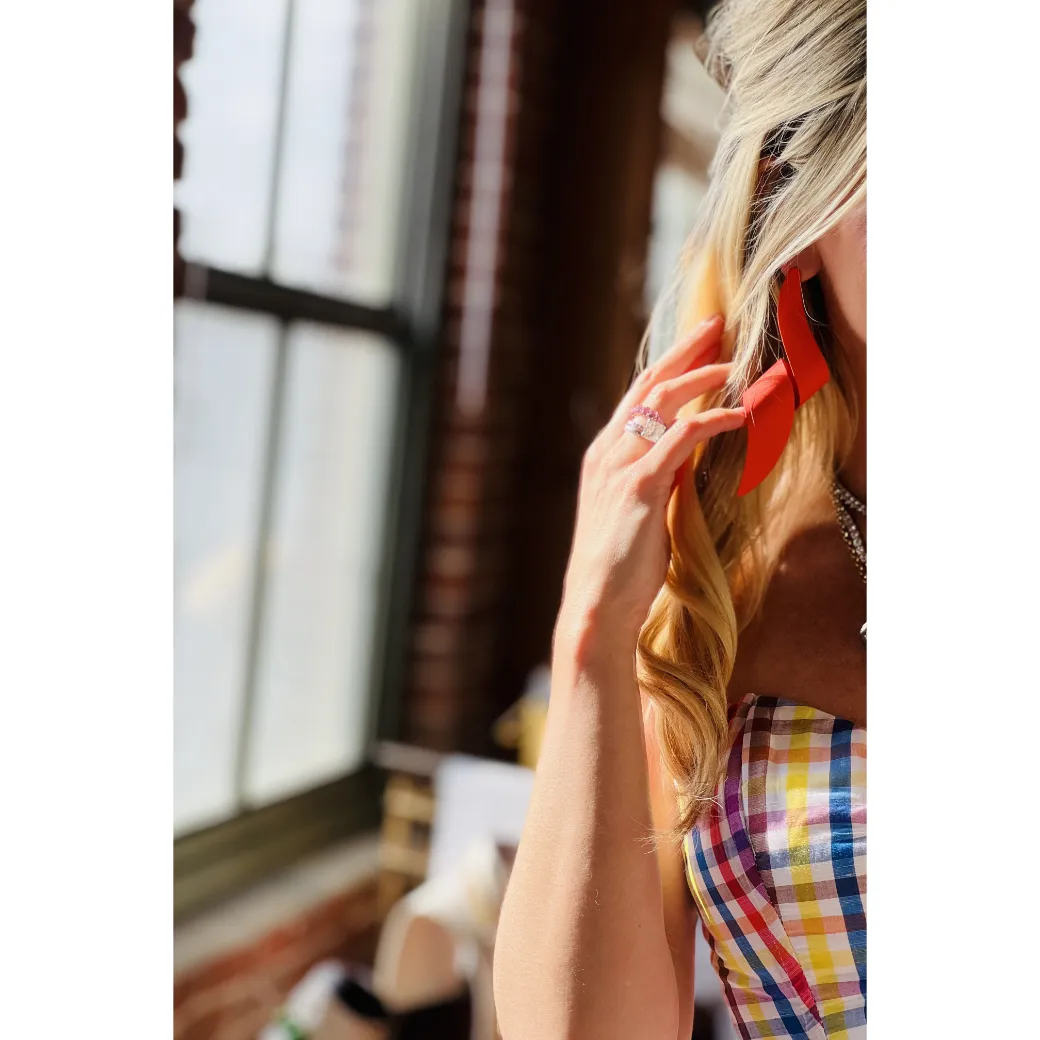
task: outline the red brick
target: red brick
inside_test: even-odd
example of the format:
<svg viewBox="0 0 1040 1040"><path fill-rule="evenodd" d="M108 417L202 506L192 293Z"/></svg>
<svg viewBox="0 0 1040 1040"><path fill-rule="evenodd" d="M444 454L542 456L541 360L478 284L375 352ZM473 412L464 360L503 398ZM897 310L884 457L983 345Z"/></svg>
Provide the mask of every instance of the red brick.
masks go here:
<svg viewBox="0 0 1040 1040"><path fill-rule="evenodd" d="M316 963L331 956L356 963L371 963L377 924L377 884L374 879L350 891L331 897L241 948L218 957L177 977L174 988L175 1040L212 1040L215 1036L253 1038L299 979Z"/></svg>

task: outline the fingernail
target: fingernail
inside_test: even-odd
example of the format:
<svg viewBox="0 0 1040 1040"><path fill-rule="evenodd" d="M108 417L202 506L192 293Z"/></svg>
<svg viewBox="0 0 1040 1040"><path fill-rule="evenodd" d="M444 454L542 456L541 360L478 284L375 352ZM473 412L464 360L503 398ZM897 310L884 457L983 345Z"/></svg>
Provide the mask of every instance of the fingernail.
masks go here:
<svg viewBox="0 0 1040 1040"><path fill-rule="evenodd" d="M688 336L687 341L695 340L712 331L717 327L721 329L723 322L722 316L717 314L700 322Z"/></svg>
<svg viewBox="0 0 1040 1040"><path fill-rule="evenodd" d="M713 362L721 355L722 347L721 340L714 342L707 348L696 356L688 365L684 372L686 374Z"/></svg>

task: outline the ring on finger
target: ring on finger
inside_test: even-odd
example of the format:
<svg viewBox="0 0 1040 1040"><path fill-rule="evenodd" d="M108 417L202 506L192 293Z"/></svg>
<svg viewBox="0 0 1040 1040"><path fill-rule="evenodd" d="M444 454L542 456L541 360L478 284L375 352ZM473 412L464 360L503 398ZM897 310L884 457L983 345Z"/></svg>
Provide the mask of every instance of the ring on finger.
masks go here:
<svg viewBox="0 0 1040 1040"><path fill-rule="evenodd" d="M623 430L633 433L652 443L659 441L668 428L658 412L644 406L636 406L631 411Z"/></svg>
<svg viewBox="0 0 1040 1040"><path fill-rule="evenodd" d="M633 408L630 413L629 418L637 415L645 417L663 425L667 425L660 413L656 410L645 405L638 405Z"/></svg>

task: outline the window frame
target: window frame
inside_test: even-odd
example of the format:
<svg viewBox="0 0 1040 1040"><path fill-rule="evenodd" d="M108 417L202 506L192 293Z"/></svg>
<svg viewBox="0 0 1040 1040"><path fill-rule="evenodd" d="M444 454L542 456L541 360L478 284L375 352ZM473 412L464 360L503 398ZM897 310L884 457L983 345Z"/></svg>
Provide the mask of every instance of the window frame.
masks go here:
<svg viewBox="0 0 1040 1040"><path fill-rule="evenodd" d="M392 300L383 307L285 286L265 276L248 276L189 261L185 266L184 299L266 315L279 321L276 415L283 382L288 333L294 323L307 322L345 330L377 333L402 357L397 433L392 453L387 535L384 541L384 572L390 577L378 602L367 758L360 770L262 808L243 809L228 819L174 839L174 918L177 923L330 844L378 825L384 773L373 763L376 742L399 737L401 696L406 676L407 640L425 490L426 453L435 386L435 365L449 255L452 207L470 10L469 0L414 0L420 24L418 64L413 77L407 144L409 175L404 178ZM262 560L257 559L248 642L246 696L240 724L237 778L241 800L246 732L255 698L255 666L264 580ZM282 149L294 0L287 0L275 149ZM262 554L270 522L274 453L267 450L258 554ZM269 248L276 215L277 192L272 190L268 229ZM280 163L277 151L272 175L276 189Z"/></svg>

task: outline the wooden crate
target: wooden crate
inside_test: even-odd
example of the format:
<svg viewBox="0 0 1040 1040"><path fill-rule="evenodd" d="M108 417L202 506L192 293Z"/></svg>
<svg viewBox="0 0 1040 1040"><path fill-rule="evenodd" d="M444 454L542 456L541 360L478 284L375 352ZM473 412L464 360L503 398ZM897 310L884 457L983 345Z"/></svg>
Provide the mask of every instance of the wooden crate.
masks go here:
<svg viewBox="0 0 1040 1040"><path fill-rule="evenodd" d="M430 832L434 810L433 777L395 770L388 778L383 801L383 818L380 847L379 910L380 920L399 899L421 883L426 877L430 845Z"/></svg>

